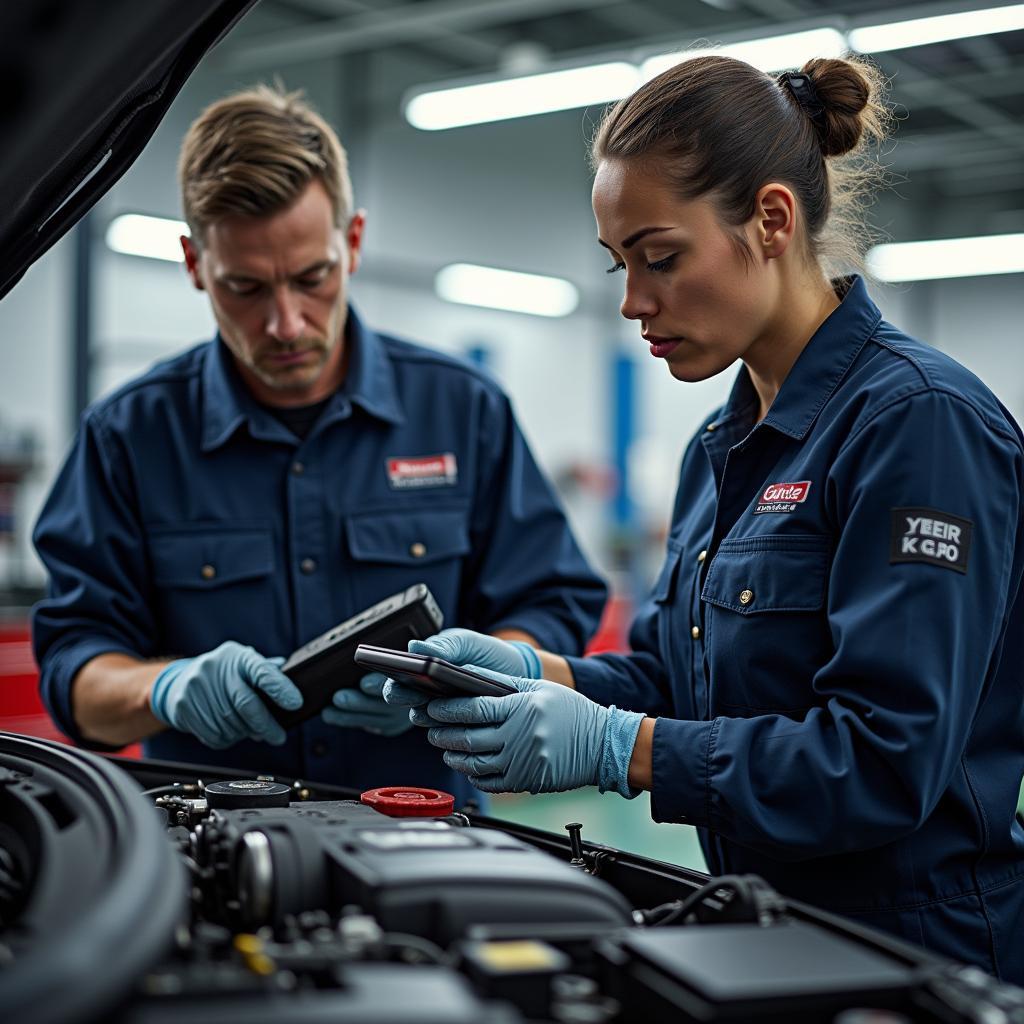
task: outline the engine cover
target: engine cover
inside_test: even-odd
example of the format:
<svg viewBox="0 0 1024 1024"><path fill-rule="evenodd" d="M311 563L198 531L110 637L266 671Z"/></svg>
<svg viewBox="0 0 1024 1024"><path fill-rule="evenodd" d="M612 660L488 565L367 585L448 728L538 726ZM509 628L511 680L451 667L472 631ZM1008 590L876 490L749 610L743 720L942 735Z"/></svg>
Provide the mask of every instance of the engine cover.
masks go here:
<svg viewBox="0 0 1024 1024"><path fill-rule="evenodd" d="M630 925L631 909L621 894L604 882L496 829L462 827L459 818L391 818L355 801L322 801L282 808L213 811L204 831L200 859L231 870L225 881L238 896L243 926L254 929L315 908L337 912L350 903L373 915L385 929L414 933L444 946L465 934L471 926L518 923Z"/></svg>

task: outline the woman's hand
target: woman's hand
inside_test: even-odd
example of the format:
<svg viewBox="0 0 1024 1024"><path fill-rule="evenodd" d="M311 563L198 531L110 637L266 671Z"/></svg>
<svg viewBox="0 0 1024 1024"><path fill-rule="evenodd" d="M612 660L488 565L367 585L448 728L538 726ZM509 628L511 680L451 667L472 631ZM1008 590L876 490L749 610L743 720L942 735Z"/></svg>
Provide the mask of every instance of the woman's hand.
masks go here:
<svg viewBox="0 0 1024 1024"><path fill-rule="evenodd" d="M508 675L530 679L539 679L542 675L540 660L536 651L527 643L517 640L508 641L462 628L446 629L426 640L414 640L409 642L408 649L411 653L438 657L457 665L471 664Z"/></svg>
<svg viewBox="0 0 1024 1024"><path fill-rule="evenodd" d="M412 723L429 727L428 740L444 751L445 763L468 776L476 787L487 792L556 792L592 785L634 796L626 780L630 756L643 715L599 705L570 688L549 681L510 677L472 665L474 671L511 685L519 692L503 697L462 697L435 699L411 712Z"/></svg>
<svg viewBox="0 0 1024 1024"><path fill-rule="evenodd" d="M540 678L542 672L539 657L531 646L521 641L508 641L462 628L452 628L441 632L425 640L410 640L407 647L410 653L436 657L460 666L471 664L506 675L531 679ZM430 698L419 690L395 680L389 680L384 689L384 698L389 704L412 708L425 706Z"/></svg>

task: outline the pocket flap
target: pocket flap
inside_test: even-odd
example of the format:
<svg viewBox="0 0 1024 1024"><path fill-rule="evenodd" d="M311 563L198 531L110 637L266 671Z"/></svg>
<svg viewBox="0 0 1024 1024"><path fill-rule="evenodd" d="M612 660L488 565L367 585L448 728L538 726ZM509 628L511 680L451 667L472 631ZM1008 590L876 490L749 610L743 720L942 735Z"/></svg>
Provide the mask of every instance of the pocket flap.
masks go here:
<svg viewBox="0 0 1024 1024"><path fill-rule="evenodd" d="M360 560L392 564L422 565L467 554L471 550L465 510L437 510L411 509L398 512L358 514L347 517L345 526L350 550L353 557Z"/></svg>
<svg viewBox="0 0 1024 1024"><path fill-rule="evenodd" d="M668 601L673 588L675 572L681 558L681 544L670 540L668 544L665 559L652 588L651 599L656 602L662 604Z"/></svg>
<svg viewBox="0 0 1024 1024"><path fill-rule="evenodd" d="M214 529L163 529L150 533L149 544L155 582L158 586L197 589L207 589L270 575L274 564L270 529L222 527Z"/></svg>
<svg viewBox="0 0 1024 1024"><path fill-rule="evenodd" d="M747 615L765 612L812 611L820 609L825 602L829 563L829 543L827 538L817 536L788 535L751 538L724 541L710 564L701 597L708 603Z"/></svg>

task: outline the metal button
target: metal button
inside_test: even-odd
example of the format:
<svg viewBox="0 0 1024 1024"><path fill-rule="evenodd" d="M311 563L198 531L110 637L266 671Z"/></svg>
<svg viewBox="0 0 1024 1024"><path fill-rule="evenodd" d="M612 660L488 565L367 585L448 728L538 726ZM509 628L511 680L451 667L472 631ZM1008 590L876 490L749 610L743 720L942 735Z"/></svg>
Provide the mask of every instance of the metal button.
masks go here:
<svg viewBox="0 0 1024 1024"><path fill-rule="evenodd" d="M296 461L292 463L291 470L292 474L296 476L301 476L305 471L305 465L300 461Z"/></svg>
<svg viewBox="0 0 1024 1024"><path fill-rule="evenodd" d="M211 564L204 564L201 568L200 572L202 577L207 580L211 580L215 578L216 574L216 568Z"/></svg>
<svg viewBox="0 0 1024 1024"><path fill-rule="evenodd" d="M328 746L326 742L319 740L312 743L311 751L315 757L322 757L326 755L328 751Z"/></svg>
<svg viewBox="0 0 1024 1024"><path fill-rule="evenodd" d="M744 589L739 595L740 604L745 606L750 604L754 598L754 594L752 590L748 589Z"/></svg>
<svg viewBox="0 0 1024 1024"><path fill-rule="evenodd" d="M691 634L692 638L696 640L700 638L701 634L700 626L694 625L691 629Z"/></svg>
<svg viewBox="0 0 1024 1024"><path fill-rule="evenodd" d="M702 550L697 554L697 559L698 563L702 563L706 558L707 554L707 550Z"/></svg>
<svg viewBox="0 0 1024 1024"><path fill-rule="evenodd" d="M300 569L305 574L311 574L318 568L315 559L306 557L300 563Z"/></svg>
<svg viewBox="0 0 1024 1024"><path fill-rule="evenodd" d="M424 556L427 550L425 545L421 542L414 542L409 549L411 555L415 558L420 558Z"/></svg>
<svg viewBox="0 0 1024 1024"><path fill-rule="evenodd" d="M712 432L717 428L717 423L712 422L708 424L705 428L707 432Z"/></svg>

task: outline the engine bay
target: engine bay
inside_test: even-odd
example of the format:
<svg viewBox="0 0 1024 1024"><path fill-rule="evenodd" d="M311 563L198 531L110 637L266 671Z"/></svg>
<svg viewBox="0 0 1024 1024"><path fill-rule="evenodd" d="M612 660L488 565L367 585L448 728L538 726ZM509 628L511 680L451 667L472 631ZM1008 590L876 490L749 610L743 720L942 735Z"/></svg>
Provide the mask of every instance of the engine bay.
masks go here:
<svg viewBox="0 0 1024 1024"><path fill-rule="evenodd" d="M10 1020L162 1022L457 1022L782 1021L1024 1021L1024 993L979 971L936 958L891 938L785 899L755 876L716 878L584 841L575 822L564 837L457 810L445 794L397 786L358 794L338 788L150 761L119 761L42 740L0 733L0 1001Z"/></svg>

